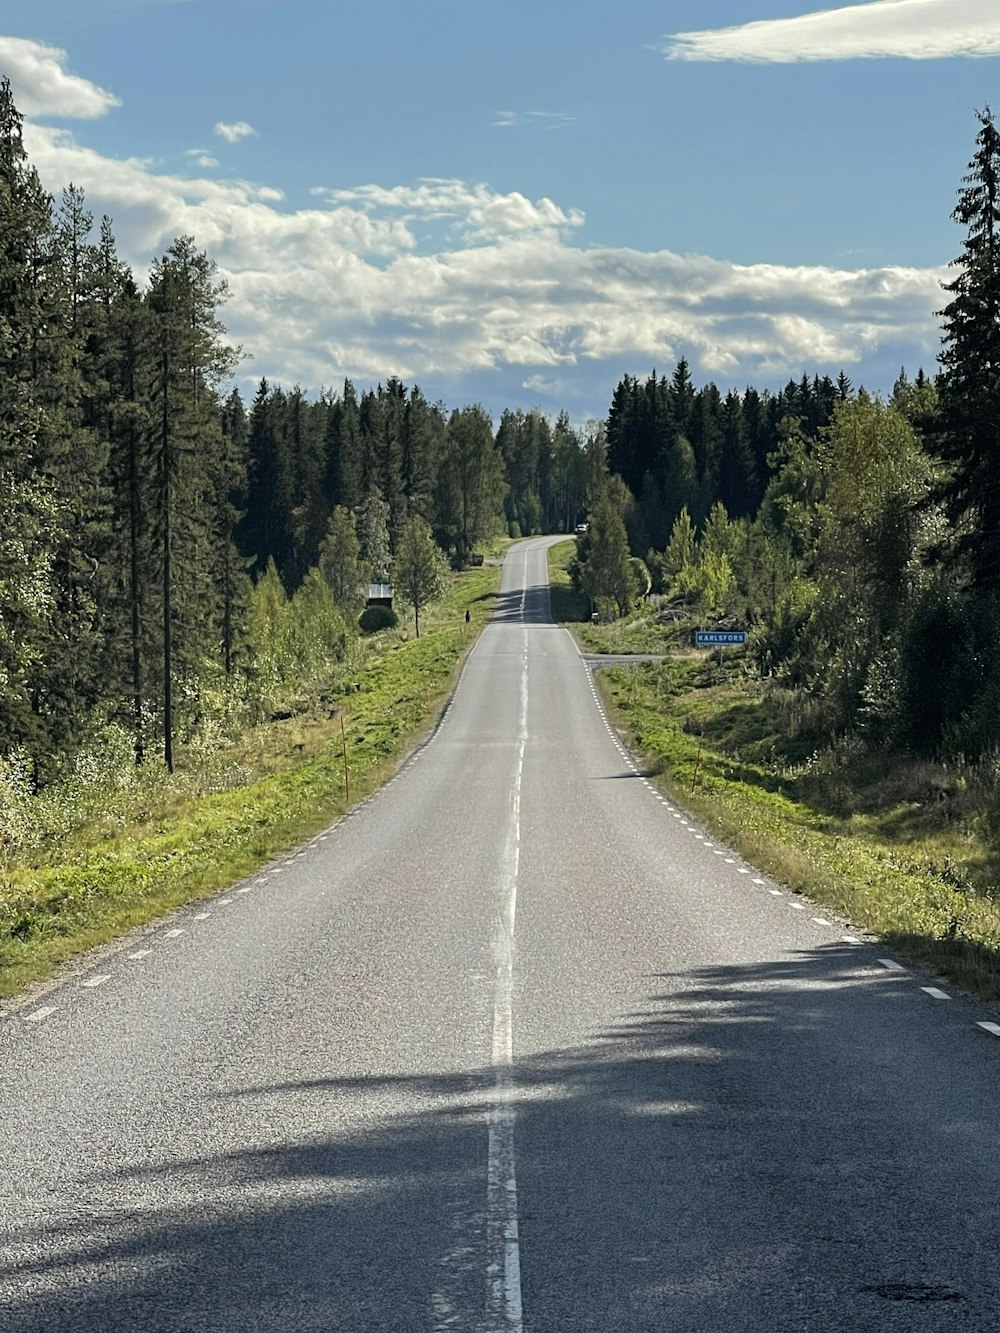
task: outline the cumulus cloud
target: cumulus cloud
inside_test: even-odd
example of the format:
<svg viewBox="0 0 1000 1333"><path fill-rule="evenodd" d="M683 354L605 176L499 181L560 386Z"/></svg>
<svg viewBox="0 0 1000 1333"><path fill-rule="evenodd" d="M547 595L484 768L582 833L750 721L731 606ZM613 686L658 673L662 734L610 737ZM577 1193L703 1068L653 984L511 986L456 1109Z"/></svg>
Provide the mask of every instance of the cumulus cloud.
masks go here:
<svg viewBox="0 0 1000 1333"><path fill-rule="evenodd" d="M462 180L431 178L412 186L386 187L371 185L322 192L332 201L345 205L357 205L369 213L380 210L399 215L407 223L445 222L466 239L492 239L531 232L557 231L581 226L585 218L579 210L564 210L546 197L532 201L517 191L501 195L483 183L472 185Z"/></svg>
<svg viewBox="0 0 1000 1333"><path fill-rule="evenodd" d="M257 137L257 132L247 121L225 122L219 121L215 125L212 132L231 144L236 143L248 137Z"/></svg>
<svg viewBox="0 0 1000 1333"><path fill-rule="evenodd" d="M85 190L93 212L111 214L123 253L140 271L179 234L188 233L216 260L232 294L223 316L234 338L252 353L245 375L319 387L349 376L364 384L394 373L434 391L481 397L483 377L516 393L552 394L593 413L620 372L666 366L683 353L700 374L745 384L888 359L894 372L902 361L933 360L938 336L933 312L941 303L938 271L896 267L850 269L731 263L706 256L580 245L576 237L583 215L553 202L451 179L322 191L311 208L287 208L278 189L246 181L166 173L139 159L112 159L80 144L65 130L29 123L25 143L48 188L57 191L71 179Z"/></svg>
<svg viewBox="0 0 1000 1333"><path fill-rule="evenodd" d="M17 107L26 116L86 119L99 117L121 103L116 96L88 80L69 72L66 67L68 57L66 51L37 41L0 35L0 70L9 78Z"/></svg>
<svg viewBox="0 0 1000 1333"><path fill-rule="evenodd" d="M1000 56L1000 11L995 0L871 0L867 3L808 13L794 18L757 21L738 26L675 34L663 49L667 59L693 61L740 61L780 63L886 57L917 59Z"/></svg>

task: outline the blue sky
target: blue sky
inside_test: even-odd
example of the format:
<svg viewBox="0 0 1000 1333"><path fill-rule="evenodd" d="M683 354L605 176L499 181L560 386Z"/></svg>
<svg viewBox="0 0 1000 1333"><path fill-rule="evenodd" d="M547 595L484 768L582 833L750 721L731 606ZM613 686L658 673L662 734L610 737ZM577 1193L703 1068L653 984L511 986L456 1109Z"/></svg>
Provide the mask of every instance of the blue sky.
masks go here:
<svg viewBox="0 0 1000 1333"><path fill-rule="evenodd" d="M843 367L856 383L887 391L900 365L932 367L938 345L939 280L962 240L949 215L976 134L975 108L999 99L1000 13L995 0L879 0L818 10L804 0L626 0L621 4L513 0L493 8L446 0L342 6L303 0L92 0L84 7L39 0L4 20L0 61L28 118L28 148L49 189L82 184L95 213L110 212L124 254L140 272L179 233L190 232L217 261L233 293L223 317L248 354L238 374L246 392L260 375L316 390L350 376L363 386L394 372L448 402L567 409L574 421L605 413L616 380L689 358L698 381L761 387Z"/></svg>

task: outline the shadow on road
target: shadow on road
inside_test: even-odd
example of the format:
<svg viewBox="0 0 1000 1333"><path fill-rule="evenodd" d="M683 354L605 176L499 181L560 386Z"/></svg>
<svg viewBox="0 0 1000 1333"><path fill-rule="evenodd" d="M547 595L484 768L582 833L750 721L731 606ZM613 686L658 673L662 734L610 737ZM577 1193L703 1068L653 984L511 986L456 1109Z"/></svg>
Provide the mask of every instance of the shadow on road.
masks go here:
<svg viewBox="0 0 1000 1333"><path fill-rule="evenodd" d="M548 583L528 587L522 603L522 590L502 592L498 593L491 624L518 624L555 626L550 613Z"/></svg>
<svg viewBox="0 0 1000 1333"><path fill-rule="evenodd" d="M998 1327L996 1154L978 1155L979 1143L996 1141L999 1079L985 1061L908 1068L924 1046L914 1021L913 983L860 967L857 947L834 944L777 961L667 973L647 979L644 1000L570 1049L552 1049L518 1060L516 1134L525 1312L528 1333L623 1330L627 1333L866 1330L895 1333L985 1333ZM170 1126L161 1125L150 1141L151 1164L65 1181L63 1219L36 1226L29 1211L7 1243L0 1273L3 1333L232 1333L254 1330L282 1333L483 1328L486 1108L494 1077L488 1067L461 1075L338 1078L336 1033L330 1036L330 1077L256 1087L251 1069L206 1095L226 1107L240 1146L152 1164L169 1152ZM326 1122L349 1127L310 1138L298 1126Z"/></svg>

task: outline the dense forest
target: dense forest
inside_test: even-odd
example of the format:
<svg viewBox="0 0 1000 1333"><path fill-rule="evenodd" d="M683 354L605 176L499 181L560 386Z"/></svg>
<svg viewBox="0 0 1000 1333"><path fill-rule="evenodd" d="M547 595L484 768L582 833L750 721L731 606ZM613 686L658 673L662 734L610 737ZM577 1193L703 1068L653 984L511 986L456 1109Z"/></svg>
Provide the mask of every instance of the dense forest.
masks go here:
<svg viewBox="0 0 1000 1333"><path fill-rule="evenodd" d="M755 669L797 692L820 734L858 733L871 743L977 756L1000 744L1000 686L995 650L1000 624L1000 140L986 112L955 215L967 236L945 296L943 357L936 376L901 374L887 402L853 387L848 378L804 377L777 393L696 387L684 360L669 375L625 376L613 392L607 419L577 430L564 413L554 422L539 411L505 411L497 424L478 404L451 410L395 378L361 392L349 381L316 397L261 381L250 404L230 384L240 357L220 321L226 293L211 257L180 235L139 282L117 253L111 219L95 222L72 184L58 203L45 193L23 147L19 115L6 82L0 88L0 760L8 777L43 788L106 734L126 735L136 762L173 762L174 741L209 725L237 731L319 688L355 638L369 580L394 577L405 588L429 556L461 569L486 538L590 527L580 546L576 578L602 613L623 614L651 589L695 616L748 626Z"/></svg>

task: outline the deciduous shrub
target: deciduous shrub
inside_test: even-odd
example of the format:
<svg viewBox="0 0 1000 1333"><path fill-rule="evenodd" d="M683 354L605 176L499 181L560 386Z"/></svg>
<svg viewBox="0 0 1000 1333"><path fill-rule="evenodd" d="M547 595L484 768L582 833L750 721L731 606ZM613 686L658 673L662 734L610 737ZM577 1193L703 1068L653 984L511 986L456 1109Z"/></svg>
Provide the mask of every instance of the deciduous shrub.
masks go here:
<svg viewBox="0 0 1000 1333"><path fill-rule="evenodd" d="M398 617L394 610L386 606L376 604L365 608L361 614L358 623L362 632L368 634L391 628L395 628L399 622Z"/></svg>

